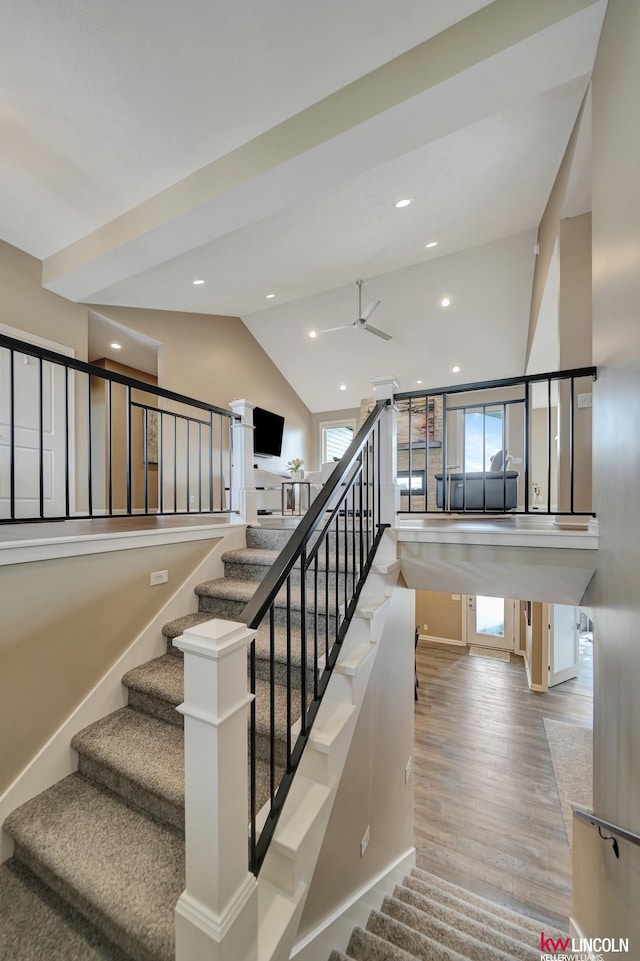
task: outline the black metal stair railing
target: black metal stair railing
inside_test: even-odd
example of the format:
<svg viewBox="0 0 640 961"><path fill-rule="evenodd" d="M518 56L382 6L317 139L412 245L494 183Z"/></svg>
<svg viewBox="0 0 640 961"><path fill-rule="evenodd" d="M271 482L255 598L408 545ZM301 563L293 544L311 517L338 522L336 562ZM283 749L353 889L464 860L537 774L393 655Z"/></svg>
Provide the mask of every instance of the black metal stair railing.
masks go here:
<svg viewBox="0 0 640 961"><path fill-rule="evenodd" d="M225 514L233 512L230 488L233 424L238 419L233 412L21 340L0 334L0 523L21 523L111 516L160 515L190 513Z"/></svg>
<svg viewBox="0 0 640 961"><path fill-rule="evenodd" d="M343 642L386 525L381 519L380 446L381 416L389 401L378 402L239 618L254 630L266 622L269 634L268 704L260 706L261 715L268 715L268 731L259 733L267 756L269 800L261 812L257 811L257 689L255 640L251 644L249 665L252 700L250 715L250 869L258 875ZM276 640L279 632L287 645L283 676L276 684ZM284 730L284 741L277 736Z"/></svg>

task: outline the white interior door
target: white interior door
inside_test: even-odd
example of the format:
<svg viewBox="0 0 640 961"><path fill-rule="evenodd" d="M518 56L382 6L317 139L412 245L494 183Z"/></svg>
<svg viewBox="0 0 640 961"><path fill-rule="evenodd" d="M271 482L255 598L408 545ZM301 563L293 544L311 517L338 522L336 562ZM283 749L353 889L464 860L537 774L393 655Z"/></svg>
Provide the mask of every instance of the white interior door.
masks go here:
<svg viewBox="0 0 640 961"><path fill-rule="evenodd" d="M556 604L548 604L549 614L548 624L549 638L549 687L554 686L578 676L579 666L579 636L577 626L577 608L573 606Z"/></svg>
<svg viewBox="0 0 640 961"><path fill-rule="evenodd" d="M514 627L515 623L514 612L515 601L502 598L478 595L467 595L467 632L466 641L468 645L481 646L497 649L510 651L514 649Z"/></svg>
<svg viewBox="0 0 640 961"><path fill-rule="evenodd" d="M28 519L40 516L40 364L38 358L15 351L13 360L15 507L16 517ZM44 514L51 517L64 516L66 507L65 460L65 442L67 427L65 413L65 370L61 366L44 361L42 365L42 425ZM0 517L10 518L11 502L11 353L3 347L0 351ZM0 324L1 333L73 356L72 349ZM69 414L71 435L72 390L70 382Z"/></svg>

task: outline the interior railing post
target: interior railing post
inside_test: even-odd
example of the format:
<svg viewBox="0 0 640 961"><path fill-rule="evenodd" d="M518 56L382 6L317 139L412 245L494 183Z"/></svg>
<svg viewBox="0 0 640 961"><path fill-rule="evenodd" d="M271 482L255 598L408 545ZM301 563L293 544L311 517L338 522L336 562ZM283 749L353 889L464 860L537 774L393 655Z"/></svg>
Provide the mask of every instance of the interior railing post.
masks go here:
<svg viewBox="0 0 640 961"><path fill-rule="evenodd" d="M243 399L231 401L230 406L237 418L233 423L233 453L231 485L233 502L241 522L254 525L257 521L257 493L255 489L253 462L253 413L255 405Z"/></svg>
<svg viewBox="0 0 640 961"><path fill-rule="evenodd" d="M400 496L397 484L397 408L393 399L400 385L394 376L385 376L373 379L377 400L387 400L387 406L383 412L377 426L379 443L378 456L378 475L377 480L380 496L378 523L382 523L394 525L400 505ZM408 484L412 484L410 475ZM411 437L408 444L411 445Z"/></svg>

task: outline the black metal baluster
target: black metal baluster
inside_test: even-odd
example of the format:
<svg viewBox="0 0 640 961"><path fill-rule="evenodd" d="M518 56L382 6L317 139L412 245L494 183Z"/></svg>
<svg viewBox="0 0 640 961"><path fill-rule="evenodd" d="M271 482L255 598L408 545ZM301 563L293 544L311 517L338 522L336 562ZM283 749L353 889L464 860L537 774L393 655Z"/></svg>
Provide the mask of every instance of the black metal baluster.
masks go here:
<svg viewBox="0 0 640 961"><path fill-rule="evenodd" d="M65 439L65 511L66 517L70 517L70 466L69 429L69 368L64 366L64 383L65 387L64 398Z"/></svg>
<svg viewBox="0 0 640 961"><path fill-rule="evenodd" d="M144 450L144 496L145 514L148 514L149 494L149 462L148 409L145 405L142 409L143 413Z"/></svg>
<svg viewBox="0 0 640 961"><path fill-rule="evenodd" d="M573 375L570 379L570 414L569 418L570 422L569 437L570 461L570 512L574 513L574 445L575 435L574 412L574 391L575 389L574 378Z"/></svg>
<svg viewBox="0 0 640 961"><path fill-rule="evenodd" d="M15 357L14 350L10 348L10 514L11 520L16 520L16 496L15 431L15 369L14 371Z"/></svg>
<svg viewBox="0 0 640 961"><path fill-rule="evenodd" d="M351 488L352 512L352 523L351 527L352 545L352 595L355 594L355 590L357 578L357 572L356 531L356 499L357 479L354 477ZM359 514L361 510L361 502L359 505Z"/></svg>
<svg viewBox="0 0 640 961"><path fill-rule="evenodd" d="M425 405L425 450L424 473L424 478L423 482L425 511L429 511L428 494L428 475L429 453L430 415L430 408L429 404L430 400L429 395L425 395L424 399ZM434 406L434 418L435 416L435 404Z"/></svg>
<svg viewBox="0 0 640 961"><path fill-rule="evenodd" d="M224 511L224 493L225 483L224 478L223 459L224 455L223 450L223 426L222 417L219 417L219 434L220 452L219 456L220 460L220 465L219 469L220 473L220 512Z"/></svg>
<svg viewBox="0 0 640 961"><path fill-rule="evenodd" d="M339 616L339 600L340 578L340 558L339 535L338 512L331 525L334 527L333 534L333 539L335 555L335 623L334 627L336 635ZM332 636L332 649L336 638Z"/></svg>
<svg viewBox="0 0 640 961"><path fill-rule="evenodd" d="M483 468L483 512L486 512L486 427L487 405L483 403L483 414L482 418L483 430L482 458Z"/></svg>
<svg viewBox="0 0 640 961"><path fill-rule="evenodd" d="M551 378L547 378L547 401L548 405L547 410L547 486L548 493L547 500L547 513L551 513L551 425Z"/></svg>
<svg viewBox="0 0 640 961"><path fill-rule="evenodd" d="M462 510L466 512L466 415L466 411L463 411L462 416L462 443L461 447L462 453L462 481L463 487Z"/></svg>
<svg viewBox="0 0 640 961"><path fill-rule="evenodd" d="M329 662L329 592L330 570L330 553L329 534L325 533L325 568L326 572L325 583L325 670L327 670Z"/></svg>
<svg viewBox="0 0 640 961"><path fill-rule="evenodd" d="M286 712L287 720L286 743L286 770L289 774L292 768L291 763L292 746L291 741L292 714L291 663L291 575L286 579Z"/></svg>
<svg viewBox="0 0 640 961"><path fill-rule="evenodd" d="M380 432L380 422L377 422L375 431L377 451L377 499L378 503L377 522L375 529L376 536L377 535L381 519L381 453Z"/></svg>
<svg viewBox="0 0 640 961"><path fill-rule="evenodd" d="M527 383L525 387L524 412L524 508L525 513L529 513L529 501L530 455L530 443L529 439L530 423L530 387Z"/></svg>
<svg viewBox="0 0 640 961"><path fill-rule="evenodd" d="M108 462L109 466L108 471L108 512L111 517L113 514L113 450L112 437L113 433L112 424L112 382L109 378L107 382L107 440Z"/></svg>
<svg viewBox="0 0 640 961"><path fill-rule="evenodd" d="M177 513L177 415L173 414L174 430L174 451L173 449L174 467L174 514Z"/></svg>
<svg viewBox="0 0 640 961"><path fill-rule="evenodd" d="M159 410L159 423L158 427L159 433L158 439L159 443L159 513L164 514L164 436L163 411Z"/></svg>
<svg viewBox="0 0 640 961"><path fill-rule="evenodd" d="M198 507L199 513L202 513L202 424L198 422Z"/></svg>
<svg viewBox="0 0 640 961"><path fill-rule="evenodd" d="M506 446L507 440L507 425L506 421L507 417L507 409L504 403L502 405L502 446L503 490L503 510L506 511L507 499L506 495L507 477L507 450Z"/></svg>
<svg viewBox="0 0 640 961"><path fill-rule="evenodd" d="M209 509L212 513L214 510L214 495L213 472L213 412L210 412L209 429Z"/></svg>
<svg viewBox="0 0 640 961"><path fill-rule="evenodd" d="M410 398L408 408L408 496L408 511L412 513L412 475L413 453L412 423L413 405L413 398Z"/></svg>
<svg viewBox="0 0 640 961"><path fill-rule="evenodd" d="M442 505L442 509L445 513L449 511L450 506L447 495L447 491L450 491L450 483L447 474L447 424L448 420L447 403L447 395L443 394L443 425L442 448Z"/></svg>
<svg viewBox="0 0 640 961"><path fill-rule="evenodd" d="M304 736L307 732L307 650L307 594L306 585L307 563L307 552L305 546L300 554L301 586L301 712L301 732Z"/></svg>
<svg viewBox="0 0 640 961"><path fill-rule="evenodd" d="M344 611L346 611L348 604L348 583L349 573L348 569L349 563L348 538L348 491L346 491L342 502L344 521L343 527L344 543ZM345 484L346 487L346 479Z"/></svg>
<svg viewBox="0 0 640 961"><path fill-rule="evenodd" d="M270 751L270 795L272 808L276 791L275 782L275 608L272 602L269 611L269 630L270 634L269 643L269 667L270 689L270 720L269 729Z"/></svg>
<svg viewBox="0 0 640 961"><path fill-rule="evenodd" d="M88 505L89 515L93 517L93 488L92 465L92 414L91 391L91 375L87 374L87 403L88 407L87 420L87 441L88 463Z"/></svg>
<svg viewBox="0 0 640 961"><path fill-rule="evenodd" d="M190 437L190 422L189 418L186 418L186 509L189 514L190 510L190 462L191 458Z"/></svg>
<svg viewBox="0 0 640 961"><path fill-rule="evenodd" d="M250 757L250 853L249 861L252 871L255 866L256 838L256 718L256 643L254 638L250 645L250 691L252 695L250 706L250 745L249 749Z"/></svg>
<svg viewBox="0 0 640 961"><path fill-rule="evenodd" d="M368 437L365 448L366 456L366 476L365 480L366 490L366 534L367 556L368 557L371 539L370 534L370 465L371 455L371 445L370 440Z"/></svg>
<svg viewBox="0 0 640 961"><path fill-rule="evenodd" d="M127 384L125 397L126 409L126 448L127 452L126 469L126 488L127 510L128 515L132 515L132 427L131 404L131 388Z"/></svg>
<svg viewBox="0 0 640 961"><path fill-rule="evenodd" d="M314 676L314 700L318 700L318 551L314 556L313 591L314 589L314 636L313 640L314 654L313 662Z"/></svg>
<svg viewBox="0 0 640 961"><path fill-rule="evenodd" d="M363 538L365 519L363 492L364 494L363 483L364 451L362 451L359 456L358 462L359 470L359 503L360 507L359 530L359 579L363 577L364 561L364 547Z"/></svg>

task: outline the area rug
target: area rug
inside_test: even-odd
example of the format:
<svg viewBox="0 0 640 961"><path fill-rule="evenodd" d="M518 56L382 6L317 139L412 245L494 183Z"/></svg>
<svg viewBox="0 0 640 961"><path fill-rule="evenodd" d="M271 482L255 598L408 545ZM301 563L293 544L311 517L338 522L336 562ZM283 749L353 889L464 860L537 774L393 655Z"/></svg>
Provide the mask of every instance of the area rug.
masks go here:
<svg viewBox="0 0 640 961"><path fill-rule="evenodd" d="M503 661L510 661L510 652L485 648L470 646L469 651L469 656L474 656L481 657Z"/></svg>
<svg viewBox="0 0 640 961"><path fill-rule="evenodd" d="M572 848L572 832L573 822L572 803L590 809L593 805L593 734L592 729L544 718L545 731L549 745L555 778L570 849Z"/></svg>

